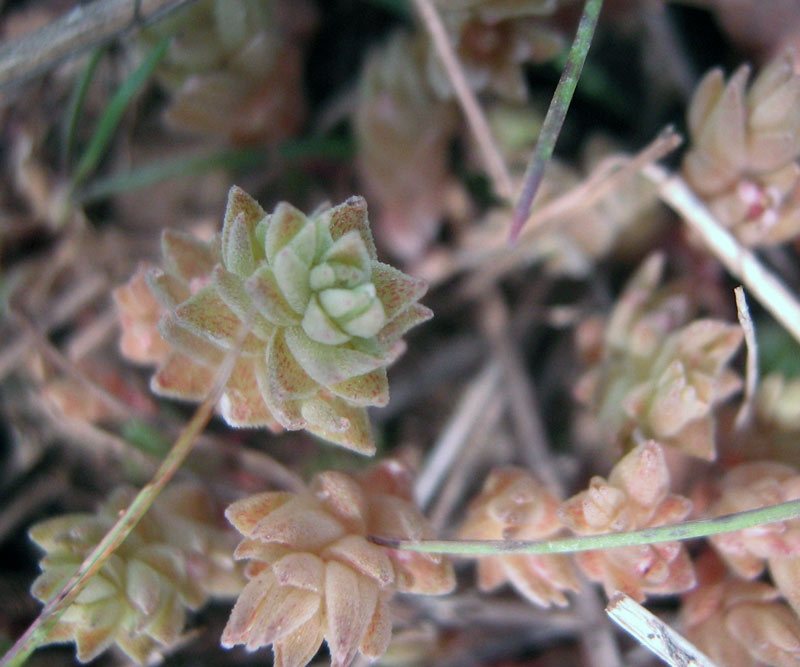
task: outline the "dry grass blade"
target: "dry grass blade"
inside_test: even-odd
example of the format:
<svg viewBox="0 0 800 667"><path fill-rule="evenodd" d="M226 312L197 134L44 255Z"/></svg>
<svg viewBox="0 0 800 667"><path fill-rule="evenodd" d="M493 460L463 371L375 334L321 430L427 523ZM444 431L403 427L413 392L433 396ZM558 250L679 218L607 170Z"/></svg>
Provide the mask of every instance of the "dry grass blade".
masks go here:
<svg viewBox="0 0 800 667"><path fill-rule="evenodd" d="M498 194L502 197L508 199L512 196L513 187L510 174L494 139L490 127L473 91L470 87L447 35L446 29L438 13L431 0L414 0L415 5L422 18L457 96L479 148L489 175Z"/></svg>
<svg viewBox="0 0 800 667"><path fill-rule="evenodd" d="M767 310L800 342L800 304L794 296L771 271L766 268L751 251L742 246L733 235L718 222L705 205L693 192L680 176L670 176L664 169L652 164L644 171L645 175L659 185L659 193L663 201L677 212L692 229L699 234L710 250L732 275L741 281Z"/></svg>
<svg viewBox="0 0 800 667"><path fill-rule="evenodd" d="M0 46L0 87L20 82L52 67L63 59L102 43L139 24L147 22L168 11L172 11L194 0L97 0L89 4L79 5L67 14L36 32Z"/></svg>
<svg viewBox="0 0 800 667"><path fill-rule="evenodd" d="M738 318L743 330L747 353L745 377L745 388L744 399L736 417L735 424L738 429L746 426L752 418L759 378L758 357L758 345L753 321L743 288L740 286L734 289L736 301Z"/></svg>
<svg viewBox="0 0 800 667"><path fill-rule="evenodd" d="M606 611L612 620L638 640L653 653L673 667L716 667L715 663L697 649L687 640L630 597L622 593L617 593L607 605Z"/></svg>

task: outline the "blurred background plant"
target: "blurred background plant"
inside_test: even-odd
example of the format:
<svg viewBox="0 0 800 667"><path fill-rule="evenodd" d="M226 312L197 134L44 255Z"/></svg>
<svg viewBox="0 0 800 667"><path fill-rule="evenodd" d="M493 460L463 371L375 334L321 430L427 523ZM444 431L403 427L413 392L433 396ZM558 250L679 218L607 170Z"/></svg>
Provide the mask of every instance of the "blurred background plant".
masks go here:
<svg viewBox="0 0 800 667"><path fill-rule="evenodd" d="M277 326L312 338L350 328L360 344L377 335L389 367L390 402L384 378L344 388L305 358L314 388L267 404L247 360L264 357L267 334L247 349L213 419L171 485L58 624L52 639L76 643L78 659L163 661L164 664L264 665L269 653L225 645L275 646L275 665L327 660L326 648L313 657L324 636L336 665L383 655L383 665L654 664L601 614L604 594L623 588L723 665L797 664L800 659L796 520L686 544L632 547L580 556L489 556L474 566L386 550L364 540L373 531L397 537L556 539L713 517L800 497L798 341L769 314L772 299L746 284L755 338L739 325L732 290L738 284L719 261L720 249L686 227L702 206L794 294L798 291L799 5L795 2L606 0L588 61L528 221L516 246L506 244L511 204L488 167L415 4L402 0L9 0L0 4L0 648L11 646L132 499L131 487L144 487L191 416L191 408L149 390L151 371L125 359L161 368L188 323L214 343L223 301L240 305L258 291L229 279L252 275L230 237L249 240L252 263L265 262L265 215L302 221L322 248L298 275L348 261L361 277L336 298L316 294L334 288L314 282L313 295ZM518 189L566 57L582 4L575 0L459 0L434 4L510 181ZM341 423L341 414L305 403L346 393L357 403L359 437L327 447L305 427L312 407L324 424ZM181 310L150 288L172 276L192 295L217 294L208 323L186 317L163 339L156 324ZM325 212L368 209L373 237L326 255ZM37 32L56 22L60 35L107 13L75 57L46 59L57 52L58 36ZM380 331L398 312L422 322L429 306L437 317L405 335L409 350L401 357L388 350L403 332ZM76 646L46 646L30 664L73 664ZM391 258L406 286L402 304L380 287ZM692 215L678 206L659 173L698 197ZM29 64L40 67L23 81L10 44L33 44ZM262 401L258 415L232 412L235 388ZM212 371L194 393L154 384L157 393L199 400L213 383ZM244 579L232 562L237 532L245 535L236 558L249 561ZM235 214L225 216L226 196L234 183ZM302 238L282 239L299 258Z"/></svg>

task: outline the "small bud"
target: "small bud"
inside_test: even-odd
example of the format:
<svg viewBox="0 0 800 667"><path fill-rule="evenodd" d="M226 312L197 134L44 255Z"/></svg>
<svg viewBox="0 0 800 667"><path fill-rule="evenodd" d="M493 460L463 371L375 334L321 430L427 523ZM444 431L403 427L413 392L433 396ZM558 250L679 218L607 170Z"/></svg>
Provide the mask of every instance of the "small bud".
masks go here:
<svg viewBox="0 0 800 667"><path fill-rule="evenodd" d="M649 527L678 523L690 514L692 506L688 499L677 495L669 495L669 475L662 448L658 443L652 441L637 447L619 461L612 470L607 481L600 477L593 478L588 489L565 501L558 510L558 518L577 535L589 535L613 532L628 532ZM602 582L608 596L619 590L642 602L647 594L669 594L687 591L695 585L694 571L686 549L681 543L673 542L576 553L575 558L578 565L591 580Z"/></svg>

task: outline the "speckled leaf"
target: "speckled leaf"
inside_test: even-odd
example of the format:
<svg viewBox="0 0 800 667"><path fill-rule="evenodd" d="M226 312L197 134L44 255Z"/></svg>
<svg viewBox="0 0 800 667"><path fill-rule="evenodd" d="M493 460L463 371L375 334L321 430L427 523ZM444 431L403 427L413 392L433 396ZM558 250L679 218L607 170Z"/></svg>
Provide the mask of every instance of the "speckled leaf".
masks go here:
<svg viewBox="0 0 800 667"><path fill-rule="evenodd" d="M385 359L371 356L344 346L329 346L312 341L299 327L291 327L286 329L285 334L286 343L294 357L307 373L315 380L324 386L329 386L372 371L385 365Z"/></svg>
<svg viewBox="0 0 800 667"><path fill-rule="evenodd" d="M212 369L198 364L188 357L178 352L170 356L151 379L150 386L152 391L158 395L186 400L203 401L213 386L215 373Z"/></svg>
<svg viewBox="0 0 800 667"><path fill-rule="evenodd" d="M166 314L159 320L158 329L162 336L179 352L191 357L196 362L213 367L219 365L224 360L224 352L216 346L191 332L183 326L170 314Z"/></svg>
<svg viewBox="0 0 800 667"><path fill-rule="evenodd" d="M289 326L300 323L300 316L291 307L284 296L272 270L267 265L262 265L249 279L244 282L244 288L251 298L254 305L268 321L278 326Z"/></svg>
<svg viewBox="0 0 800 667"><path fill-rule="evenodd" d="M271 392L280 399L289 399L306 398L315 394L319 389L318 385L303 369L298 363L285 343L283 330L279 330L271 339L268 345L266 357L267 376Z"/></svg>
<svg viewBox="0 0 800 667"><path fill-rule="evenodd" d="M222 257L225 268L238 276L245 277L251 274L256 267L255 250L252 232L245 219L244 213L240 212L225 229L222 245Z"/></svg>
<svg viewBox="0 0 800 667"><path fill-rule="evenodd" d="M175 315L179 322L193 333L221 346L226 349L232 349L243 325L241 321L222 299L214 286L208 286L198 292L175 309ZM263 350L263 344L252 334L248 334L242 347L242 354L254 355Z"/></svg>
<svg viewBox="0 0 800 667"><path fill-rule="evenodd" d="M245 289L245 281L239 276L228 271L219 264L213 271L213 280L218 293L225 303L241 321L245 322L253 333L263 341L268 341L276 327L255 309L252 299Z"/></svg>
<svg viewBox="0 0 800 667"><path fill-rule="evenodd" d="M291 246L286 246L277 252L272 266L275 278L286 301L296 313L301 314L305 311L311 292L309 282L309 266L302 261Z"/></svg>
<svg viewBox="0 0 800 667"><path fill-rule="evenodd" d="M239 359L236 363L220 400L220 410L223 417L230 426L241 428L251 428L266 427L276 433L282 430L266 404L256 378L255 365L252 359Z"/></svg>
<svg viewBox="0 0 800 667"><path fill-rule="evenodd" d="M150 291L158 303L164 308L169 309L173 308L190 297L191 293L187 284L174 276L166 273L157 267L148 271L146 275L146 281Z"/></svg>
<svg viewBox="0 0 800 667"><path fill-rule="evenodd" d="M330 232L334 242L351 230L357 231L362 239L371 259L377 259L377 253L368 220L367 204L363 197L355 196L350 198L343 203L331 209L326 215L330 215Z"/></svg>
<svg viewBox="0 0 800 667"><path fill-rule="evenodd" d="M389 403L389 388L387 374L385 368L379 368L369 373L352 378L343 382L330 385L330 390L354 406L374 406L383 407Z"/></svg>
<svg viewBox="0 0 800 667"><path fill-rule="evenodd" d="M421 298L426 292L428 287L425 280L410 276L386 264L373 262L372 281L376 288L378 297L383 304L386 317L389 321L406 308L413 302Z"/></svg>
<svg viewBox="0 0 800 667"><path fill-rule="evenodd" d="M350 427L343 431L336 431L328 430L317 424L308 423L306 427L308 431L324 439L367 456L372 456L376 451L368 415L366 409L362 408L349 406L338 398L328 401L335 405L336 414L347 419Z"/></svg>
<svg viewBox="0 0 800 667"><path fill-rule="evenodd" d="M226 209L224 216L222 238L223 255L227 254L224 249L228 243L226 237L229 232L229 228L237 216L242 215L245 228L252 234L256 228L257 224L267 215L258 202L243 190L237 186L232 186L229 191ZM263 258L263 254L258 252L255 258L258 261Z"/></svg>
<svg viewBox="0 0 800 667"><path fill-rule="evenodd" d="M270 223L266 232L264 245L267 260L273 267L277 253L288 244L295 235L308 224L308 219L302 212L285 202L280 202L270 218Z"/></svg>
<svg viewBox="0 0 800 667"><path fill-rule="evenodd" d="M413 303L411 306L396 315L389 323L385 325L377 335L377 339L383 346L389 346L401 338L407 331L415 326L432 318L434 313L428 308L418 303Z"/></svg>
<svg viewBox="0 0 800 667"><path fill-rule="evenodd" d="M226 508L225 517L239 532L246 536L250 536L258 521L293 498L294 494L288 492L270 491L249 496L233 503Z"/></svg>
<svg viewBox="0 0 800 667"><path fill-rule="evenodd" d="M182 278L188 283L194 279L204 277L208 275L217 261L219 255L215 242L205 242L188 233L177 230L166 229L162 234L161 244L165 270Z"/></svg>

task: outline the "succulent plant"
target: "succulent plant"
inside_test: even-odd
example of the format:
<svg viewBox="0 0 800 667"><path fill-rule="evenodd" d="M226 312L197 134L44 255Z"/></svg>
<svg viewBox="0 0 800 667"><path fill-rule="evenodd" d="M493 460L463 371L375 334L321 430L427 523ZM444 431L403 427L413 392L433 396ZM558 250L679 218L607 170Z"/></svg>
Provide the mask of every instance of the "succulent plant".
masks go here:
<svg viewBox="0 0 800 667"><path fill-rule="evenodd" d="M669 493L670 477L662 448L658 443L651 441L635 448L618 462L606 480L598 476L592 477L588 489L565 501L557 511L562 523L580 536L614 532L628 532L648 527L679 523L690 514L693 505L687 498ZM646 593L667 594L687 591L695 585L695 576L691 561L684 545L680 541L575 553L576 563L591 580L602 582L608 595L621 591L642 602Z"/></svg>
<svg viewBox="0 0 800 667"><path fill-rule="evenodd" d="M425 78L423 63L429 45L422 35L414 37L398 31L384 46L369 53L360 78L359 97L355 115L355 133L358 144L357 167L359 175L371 199L375 199L380 206L376 233L380 242L396 256L409 260L417 259L436 234L445 208L446 192L454 185L449 169L448 147L458 128L458 113L451 101L438 99L431 90Z"/></svg>
<svg viewBox="0 0 800 667"><path fill-rule="evenodd" d="M210 594L232 595L241 589L242 581L231 557L231 535L221 526L207 496L194 486L178 485L164 490L152 508L63 614L48 636L49 643L76 642L78 660L87 662L115 644L135 662L144 663L181 640L187 611L203 606ZM135 492L130 488L115 491L96 514L71 514L43 521L33 526L29 532L31 539L46 552L40 564L43 571L32 585L33 596L46 603L59 592L133 499Z"/></svg>
<svg viewBox="0 0 800 667"><path fill-rule="evenodd" d="M602 343L586 346L595 348L587 356L594 359L594 365L580 380L575 391L579 400L590 407L603 433L624 448L637 438L651 438L699 458L713 460L716 456L714 408L740 389L741 381L737 374L726 366L744 338L740 327L710 318L695 320L681 326L688 315L688 300L668 288L659 292L655 289L663 270L663 259L654 255L641 268L626 287L608 321Z"/></svg>
<svg viewBox="0 0 800 667"><path fill-rule="evenodd" d="M303 45L316 22L315 11L309 2L294 0L240 0L234 3L223 0L203 0L159 25L143 32L142 40L145 45L152 44L164 34L176 34L158 71L159 80L172 94L165 120L174 128L195 133L225 138L237 143L280 140L292 135L302 124L304 117L304 97L302 89Z"/></svg>
<svg viewBox="0 0 800 667"><path fill-rule="evenodd" d="M277 667L298 667L309 663L325 639L335 667L347 667L358 653L375 660L385 652L391 637L392 624L387 603L395 591L440 595L451 591L455 584L452 566L442 556L393 551L370 543L365 537L370 534L420 540L432 532L411 499L410 478L405 468L395 461L384 461L357 478L342 472L325 472L316 476L306 493L268 492L242 499L229 507L225 515L244 536L234 556L249 561L246 571L249 581L233 610L222 637L224 647L243 643L251 651L272 643Z"/></svg>
<svg viewBox="0 0 800 667"><path fill-rule="evenodd" d="M800 621L788 606L779 600L780 592L765 582L747 581L726 575L725 567L713 553L705 552L697 559L698 587L683 597L681 619L686 637L717 664L729 667L757 667L761 665L794 665L800 660Z"/></svg>
<svg viewBox="0 0 800 667"><path fill-rule="evenodd" d="M800 77L795 73L792 53L787 51L763 69L747 90L750 67L742 66L726 84L722 71L716 68L708 73L697 88L688 111L688 122L693 144L684 159L683 172L688 183L704 198L722 223L731 228L745 244L754 245L783 242L800 232L800 166L797 162L800 152Z"/></svg>
<svg viewBox="0 0 800 667"><path fill-rule="evenodd" d="M157 329L171 347L150 384L160 395L200 401L212 387L215 371L242 331L247 333L238 360L225 387L219 408L229 425L309 430L323 438L367 455L375 449L365 406L383 406L389 401L386 367L405 349L400 337L411 327L431 317L431 311L416 302L427 290L427 284L378 261L368 222L366 202L357 196L336 207L320 209L310 216L283 202L269 215L239 187L230 190L222 235L206 243L185 234L165 231L162 241L164 267L150 272L146 281L162 310ZM153 319L150 311L144 311L147 323Z"/></svg>
<svg viewBox="0 0 800 667"><path fill-rule="evenodd" d="M560 502L526 471L517 468L505 467L492 470L480 493L470 504L465 521L459 532L459 539L506 540L539 540L552 538L564 528L556 514ZM580 586L568 556L557 554L540 555L502 555L481 557L478 562L478 587L484 591L490 591L507 582L532 603L545 607L552 605L567 606L568 600L564 594L566 590L577 591Z"/></svg>
<svg viewBox="0 0 800 667"><path fill-rule="evenodd" d="M527 98L527 88L522 67L526 63L542 63L554 57L565 46L562 37L550 27L542 24L538 17L552 13L556 8L557 2L514 3L493 1L489 2L442 2L441 12L467 79L475 92L488 90L503 99L523 104ZM442 99L451 98L455 93L435 51L431 49L427 52L426 71L431 86Z"/></svg>
<svg viewBox="0 0 800 667"><path fill-rule="evenodd" d="M800 520L796 519L719 535L709 538L716 550L736 574L747 579L753 579L761 575L767 565L774 583L795 611L800 614ZM739 465L726 473L719 485L720 498L708 509L709 516L718 516L755 509L797 499L800 495L800 475L795 467L771 461L756 461Z"/></svg>

